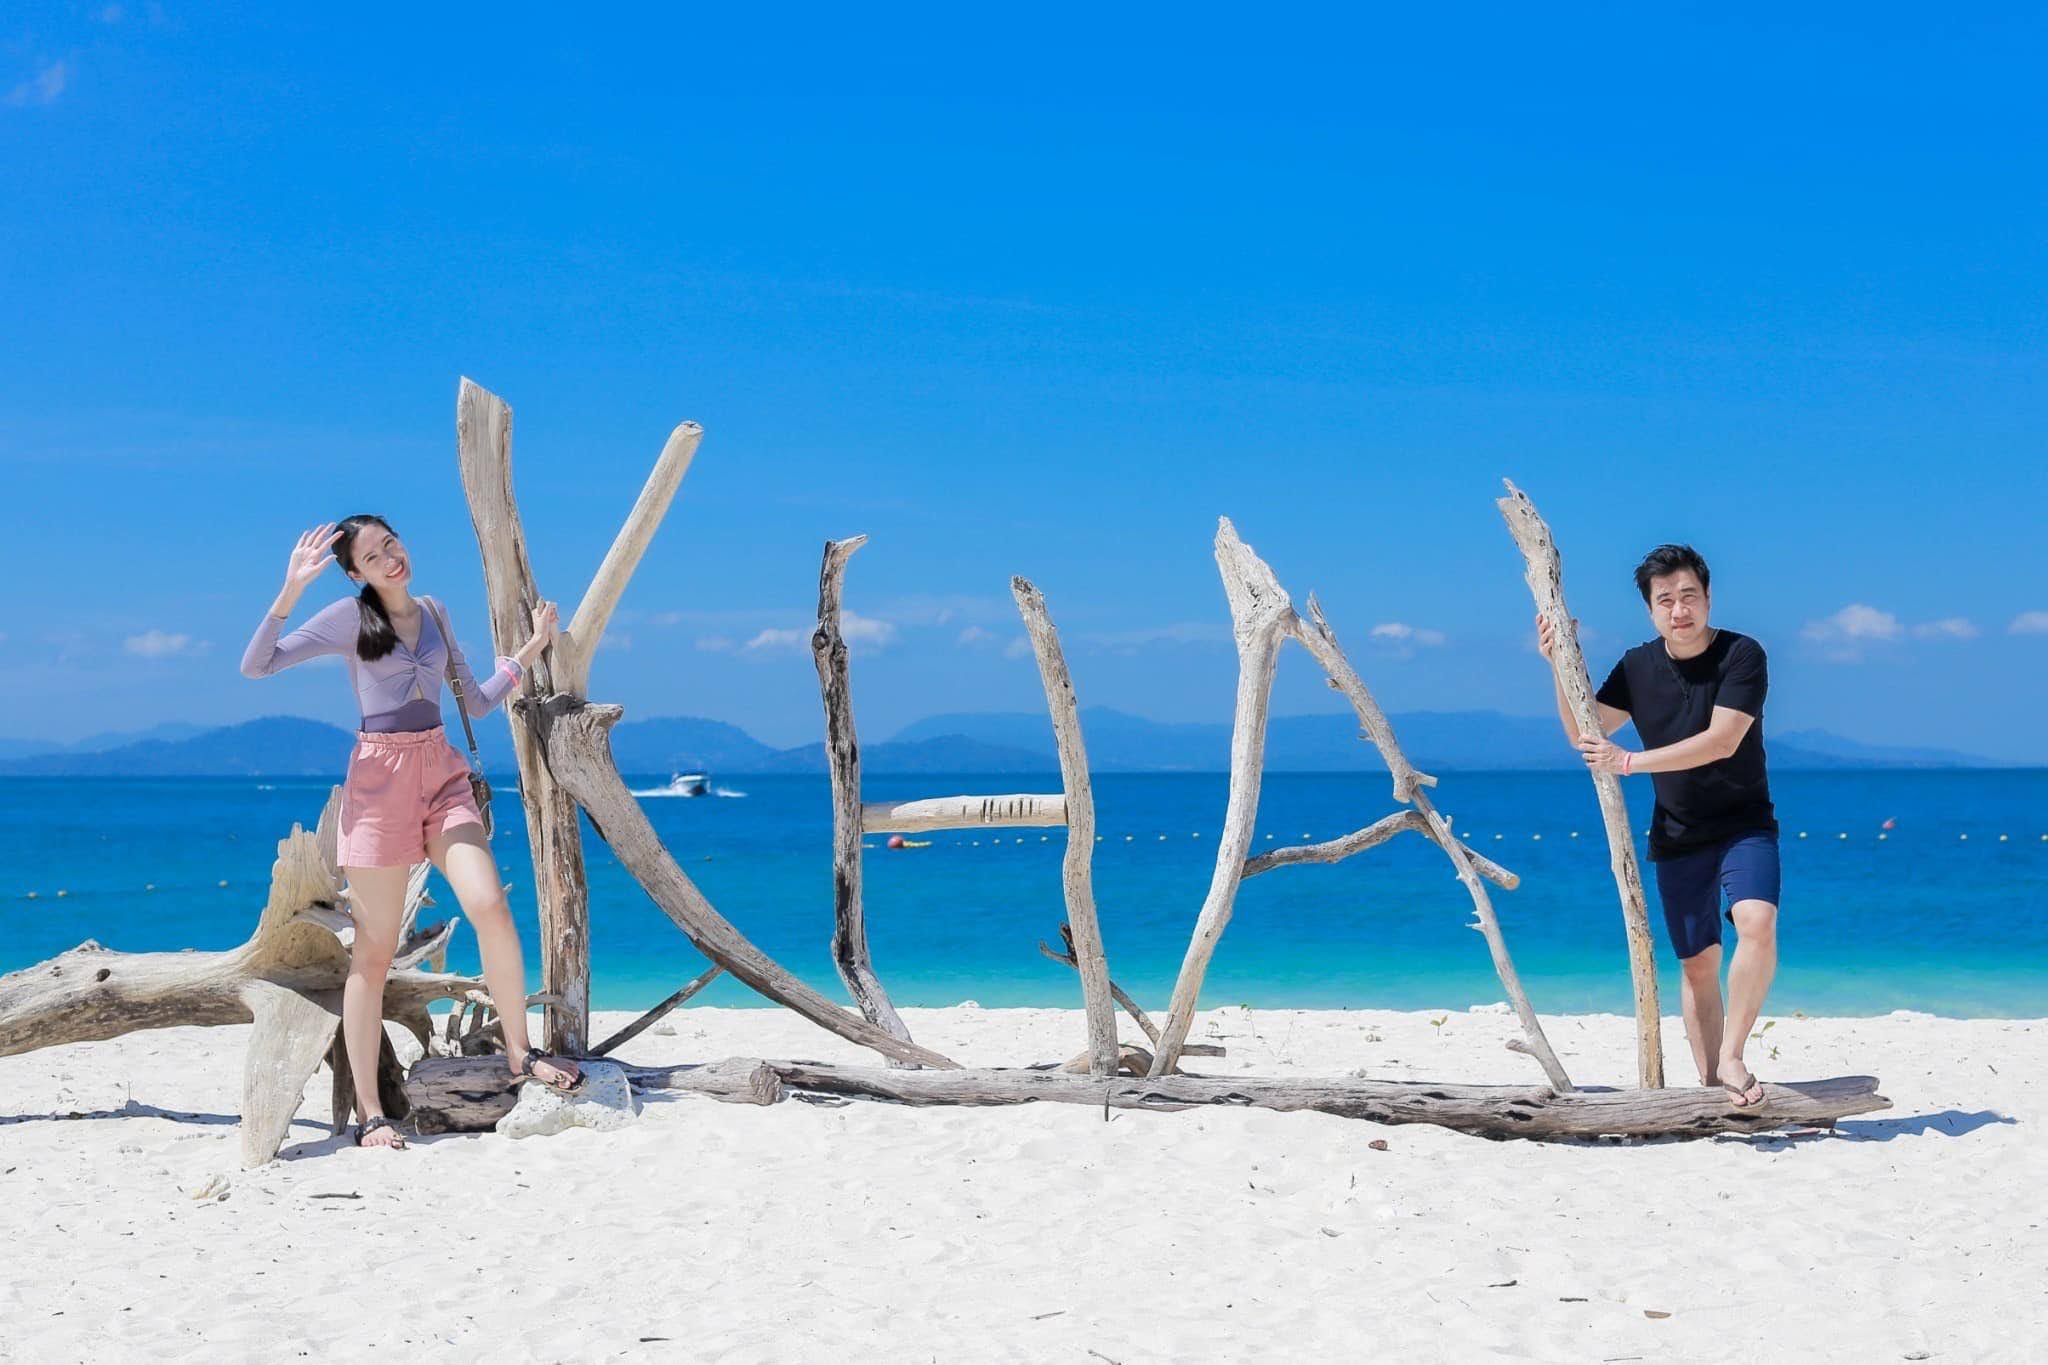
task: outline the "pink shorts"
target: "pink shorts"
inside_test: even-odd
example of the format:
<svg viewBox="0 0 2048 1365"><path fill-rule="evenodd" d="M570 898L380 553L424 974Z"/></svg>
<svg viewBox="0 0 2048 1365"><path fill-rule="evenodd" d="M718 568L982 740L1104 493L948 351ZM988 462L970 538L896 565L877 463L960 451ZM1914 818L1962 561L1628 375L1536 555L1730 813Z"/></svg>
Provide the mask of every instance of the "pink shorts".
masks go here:
<svg viewBox="0 0 2048 1365"><path fill-rule="evenodd" d="M337 862L343 867L409 866L425 860L427 841L463 825L484 823L468 781L469 765L447 740L442 727L426 731L389 733L359 732L342 793Z"/></svg>

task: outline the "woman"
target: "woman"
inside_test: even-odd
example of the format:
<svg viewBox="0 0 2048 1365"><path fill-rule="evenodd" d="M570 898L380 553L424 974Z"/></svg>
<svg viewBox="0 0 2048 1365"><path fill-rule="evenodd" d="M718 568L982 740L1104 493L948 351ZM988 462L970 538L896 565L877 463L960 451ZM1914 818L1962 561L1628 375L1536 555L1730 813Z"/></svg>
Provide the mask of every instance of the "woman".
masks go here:
<svg viewBox="0 0 2048 1365"><path fill-rule="evenodd" d="M451 666L470 716L484 716L502 702L554 635L558 617L553 603L542 603L534 613L532 637L482 684L474 678L435 599L412 597L410 557L389 525L377 516L359 515L303 533L290 556L286 582L248 646L240 670L257 679L311 658L338 654L346 660L363 720L342 793L338 860L347 876L354 928L351 964L344 991L342 1030L363 1120L354 1131L357 1145L403 1149L406 1143L382 1110L376 1081L383 1028L382 991L395 951L410 867L425 857L447 878L477 936L488 988L495 1002L525 1001L523 956L461 754L447 741L442 725L440 684ZM508 1064L514 1074L569 1092L583 1081L575 1063L531 1050L523 1007L500 1008ZM334 561L362 588L360 596L334 602L281 640L278 632L306 588Z"/></svg>

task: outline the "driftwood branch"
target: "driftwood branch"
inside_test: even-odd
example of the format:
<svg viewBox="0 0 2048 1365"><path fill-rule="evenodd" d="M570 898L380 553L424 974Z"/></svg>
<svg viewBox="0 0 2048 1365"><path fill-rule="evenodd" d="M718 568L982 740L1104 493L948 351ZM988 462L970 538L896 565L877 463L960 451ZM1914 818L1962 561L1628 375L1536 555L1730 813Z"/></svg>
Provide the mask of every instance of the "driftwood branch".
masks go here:
<svg viewBox="0 0 2048 1365"><path fill-rule="evenodd" d="M1413 771L1376 702L1341 649L1316 600L1311 596L1309 621L1294 620L1294 635L1324 669L1331 685L1350 700L1367 734L1395 775L1397 796L1412 803L1423 822L1423 829L1449 857L1473 904L1476 927L1485 939L1498 977L1523 1030L1527 1054L1539 1062L1555 1090L1571 1090L1569 1078L1542 1030L1541 1024L1520 982L1474 856L1435 809L1427 789L1435 785L1435 779Z"/></svg>
<svg viewBox="0 0 2048 1365"><path fill-rule="evenodd" d="M1160 1031L1146 1012L1111 978L1107 984L1111 997L1138 1025L1148 1039L1156 1043ZM1078 970L1078 962L1074 952L1074 937L1070 926L1063 923L1059 930L1066 948L1065 952L1056 951L1041 940L1038 944L1039 951L1046 957ZM1187 1043L1183 1045L1182 1056L1226 1056L1226 1049L1218 1045ZM1149 1070L1150 1053L1146 1063Z"/></svg>
<svg viewBox="0 0 2048 1365"><path fill-rule="evenodd" d="M544 1038L551 1051L580 1055L587 1041L589 985L588 887L575 804L547 768L542 743L515 707L510 725L534 870L534 894L539 917L542 988L562 1001L546 1012ZM457 411L458 463L483 564L492 636L503 652L531 634L531 610L541 599L530 564L512 485L511 452L512 412L502 400L465 378L460 382ZM588 662L578 660L574 641L559 637L533 666L521 688L527 698L546 697L586 674Z"/></svg>
<svg viewBox="0 0 2048 1365"><path fill-rule="evenodd" d="M554 679L558 690L587 697L591 664L611 615L667 511L701 441L702 429L696 422L684 422L671 432L635 503L581 599L566 629L566 647L557 646L558 671L567 673Z"/></svg>
<svg viewBox="0 0 2048 1365"><path fill-rule="evenodd" d="M588 704L557 697L542 705L523 703L531 721L544 730L546 755L564 788L604 831L614 853L647 893L708 959L763 995L836 1034L895 1059L944 1069L957 1065L940 1054L898 1038L829 1001L774 962L717 911L670 856L618 773L609 746L608 731L622 713L618 706Z"/></svg>
<svg viewBox="0 0 2048 1365"><path fill-rule="evenodd" d="M1092 889L1092 863L1095 839L1095 819L1092 792L1074 687L1059 639L1039 589L1022 577L1013 577L1011 587L1036 656L1054 731L1062 775L1064 812L1069 833L1063 861L1063 891L1068 913L1066 931L1082 984L1087 1031L1090 1074L1102 1076L1114 1074L1120 1063L1108 969Z"/></svg>
<svg viewBox="0 0 2048 1365"><path fill-rule="evenodd" d="M1153 1060L1153 1076L1170 1074L1180 1056L1214 949L1230 919L1257 813L1271 688L1279 649L1296 616L1291 604L1266 565L1241 541L1229 519L1223 518L1215 540L1215 555L1228 599L1239 660L1239 676L1232 734L1229 786L1224 823L1211 882L1179 974Z"/></svg>
<svg viewBox="0 0 2048 1365"><path fill-rule="evenodd" d="M1611 773L1593 772L1593 778L1609 845L1611 868L1621 901L1631 970L1637 1026L1639 1084L1648 1089L1664 1085L1655 954L1650 931L1644 889L1619 779ZM1603 735L1591 681L1562 588L1561 558L1550 529L1526 494L1505 480L1508 495L1496 503L1525 561L1525 578L1540 612L1548 619L1555 641L1552 658L1556 678L1582 735Z"/></svg>
<svg viewBox="0 0 2048 1365"><path fill-rule="evenodd" d="M905 1043L911 1036L873 969L866 935L862 894L862 827L860 759L851 698L847 648L839 627L846 561L867 541L864 535L826 543L820 569L818 619L811 643L825 713L826 739L833 813L833 879L834 929L831 946L834 963L845 986L869 1022Z"/></svg>
<svg viewBox="0 0 2048 1365"><path fill-rule="evenodd" d="M1009 794L988 796L967 795L862 803L860 818L861 830L872 833L1003 827L1049 827L1069 824L1067 798L1062 794Z"/></svg>
<svg viewBox="0 0 2048 1365"><path fill-rule="evenodd" d="M1335 839L1312 844L1282 847L1249 859L1244 865L1244 877L1249 878L1285 865L1336 863L1387 841L1402 832L1413 831L1436 840L1436 832L1420 811L1408 810L1391 814L1369 826ZM1519 886L1519 877L1460 843L1479 874L1505 889L1513 890Z"/></svg>
<svg viewBox="0 0 2048 1365"><path fill-rule="evenodd" d="M502 1055L422 1059L404 1079L404 1092L416 1130L423 1134L489 1130L515 1106L521 1079L511 1074ZM735 1060L717 1063L661 1068L625 1067L634 1088L693 1093L730 1103L771 1104L782 1098L781 1082L772 1069L760 1061Z"/></svg>
<svg viewBox="0 0 2048 1365"><path fill-rule="evenodd" d="M1169 1111L1215 1106L1312 1111L1388 1124L1428 1123L1496 1139L1582 1139L1606 1136L1697 1137L1829 1124L1842 1118L1890 1108L1874 1077L1861 1076L1792 1083L1767 1083L1761 1105L1737 1109L1720 1088L1559 1092L1539 1086L1481 1086L1355 1079L1158 1076L1136 1079L1084 1077L1040 1069L969 1069L915 1072L785 1061L766 1062L787 1089L919 1105L999 1105L1046 1101L1112 1108Z"/></svg>
<svg viewBox="0 0 2048 1365"><path fill-rule="evenodd" d="M589 1056L603 1057L640 1034L708 986L724 972L722 967L714 965L639 1017L591 1049Z"/></svg>

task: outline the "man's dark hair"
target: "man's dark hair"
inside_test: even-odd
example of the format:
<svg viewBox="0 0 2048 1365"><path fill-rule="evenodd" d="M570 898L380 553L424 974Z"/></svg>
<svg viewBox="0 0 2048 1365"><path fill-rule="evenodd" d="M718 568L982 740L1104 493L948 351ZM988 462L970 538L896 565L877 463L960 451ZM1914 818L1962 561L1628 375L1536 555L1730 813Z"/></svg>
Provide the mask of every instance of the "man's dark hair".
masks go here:
<svg viewBox="0 0 2048 1365"><path fill-rule="evenodd" d="M1646 604L1651 600L1651 580L1689 569L1697 576L1702 591L1710 591L1710 576L1708 566L1702 557L1689 545L1665 544L1658 546L1647 554L1635 570L1635 581Z"/></svg>

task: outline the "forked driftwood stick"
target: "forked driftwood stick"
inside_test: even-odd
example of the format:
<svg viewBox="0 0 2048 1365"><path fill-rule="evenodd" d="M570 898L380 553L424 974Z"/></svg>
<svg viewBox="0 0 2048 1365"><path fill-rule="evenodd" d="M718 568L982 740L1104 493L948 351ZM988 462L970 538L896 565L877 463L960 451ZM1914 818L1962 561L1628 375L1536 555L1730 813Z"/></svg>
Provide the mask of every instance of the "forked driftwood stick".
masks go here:
<svg viewBox="0 0 2048 1365"><path fill-rule="evenodd" d="M677 991L593 1048L589 1055L593 1057L605 1057L613 1050L636 1037L712 983L724 971L722 967L714 965Z"/></svg>
<svg viewBox="0 0 2048 1365"><path fill-rule="evenodd" d="M1109 974L1092 891L1092 862L1096 828L1091 784L1074 688L1059 639L1039 589L1022 577L1012 577L1011 587L1035 653L1047 700L1061 768L1068 839L1063 859L1063 891L1069 917L1064 930L1082 983L1088 1042L1088 1072L1101 1076L1114 1075L1122 1059L1118 1046Z"/></svg>
<svg viewBox="0 0 2048 1365"><path fill-rule="evenodd" d="M987 796L965 795L862 803L859 825L864 832L926 832L935 830L1013 827L1046 827L1068 825L1067 799L1063 794L1010 794Z"/></svg>
<svg viewBox="0 0 2048 1365"><path fill-rule="evenodd" d="M1472 899L1476 927L1486 941L1498 977L1524 1032L1525 1053L1538 1061L1556 1091L1570 1091L1571 1082L1550 1044L1521 984L1482 880L1480 864L1434 807L1429 792L1437 780L1413 770L1378 705L1340 647L1315 598L1310 595L1308 622L1296 617L1293 634L1324 668L1331 686L1350 700L1369 738L1395 775L1396 796L1412 802L1424 822L1424 830L1450 859L1458 877Z"/></svg>
<svg viewBox="0 0 2048 1365"><path fill-rule="evenodd" d="M333 790L315 832L296 826L279 844L266 905L248 942L225 952L115 953L90 940L61 956L0 977L0 1057L68 1043L104 1040L155 1027L254 1023L244 1063L241 1150L245 1165L259 1165L274 1157L302 1100L303 1090L335 1039L349 956L334 928L348 923L339 908L344 893L335 857L340 790ZM383 1006L388 1019L409 1022L423 1015L430 1002L478 987L480 980L399 967L387 977ZM445 941L452 925L419 934L412 946L421 956Z"/></svg>
<svg viewBox="0 0 2048 1365"><path fill-rule="evenodd" d="M1890 1108L1872 1076L1853 1076L1806 1082L1766 1084L1762 1104L1736 1109L1720 1088L1560 1092L1540 1086L1483 1086L1338 1078L1217 1078L1181 1075L1134 1079L1083 1077L1049 1069L963 1069L947 1071L908 1071L788 1061L767 1061L786 1089L881 1100L912 1105L997 1105L1047 1101L1111 1108L1168 1111L1214 1106L1313 1111L1387 1124L1429 1123L1495 1139L1583 1139L1605 1136L1698 1137L1830 1124L1842 1118ZM748 1064L734 1060L725 1064L739 1071Z"/></svg>
<svg viewBox="0 0 2048 1365"><path fill-rule="evenodd" d="M1209 963L1231 915L1257 813L1271 688L1279 649L1296 614L1268 568L1239 538L1228 518L1221 518L1214 551L1228 600L1239 661L1239 677L1233 722L1229 784L1224 823L1211 882L1179 974L1153 1060L1152 1074L1160 1077L1172 1072L1186 1040Z"/></svg>
<svg viewBox="0 0 2048 1365"><path fill-rule="evenodd" d="M666 513L692 461L703 434L700 424L686 421L673 429L630 512L566 625L566 647L557 647L555 689L587 697L591 662L618 601Z"/></svg>
<svg viewBox="0 0 2048 1365"><path fill-rule="evenodd" d="M1637 1025L1639 1084L1646 1089L1664 1085L1655 952L1649 925L1644 888L1619 779L1611 773L1592 772L1609 846L1611 867L1621 902L1629 954ZM1531 500L1510 481L1504 481L1509 494L1496 503L1525 561L1525 578L1538 608L1553 629L1553 670L1580 732L1589 736L1604 734L1589 674L1562 588L1561 558L1551 532Z"/></svg>
<svg viewBox="0 0 2048 1365"><path fill-rule="evenodd" d="M1146 1012L1110 978L1107 984L1112 998L1138 1025L1149 1040L1156 1043L1160 1031ZM1065 953L1053 949L1042 940L1038 944L1039 951L1046 957L1078 970L1078 963L1074 951L1074 937L1070 926L1063 922L1059 931L1066 947ZM1189 1043L1182 1046L1183 1056L1204 1056L1221 1057L1227 1055L1226 1049L1218 1045Z"/></svg>
<svg viewBox="0 0 2048 1365"><path fill-rule="evenodd" d="M575 803L557 784L547 765L540 741L515 707L510 724L533 865L543 988L565 1002L547 1011L543 1036L547 1048L561 1054L580 1055L587 1041L589 982L588 886ZM542 600L533 576L512 484L511 453L512 412L502 400L464 377L459 386L457 415L459 468L483 564L492 638L504 646L524 641L531 632L531 611ZM586 671L574 658L574 645L560 638L534 664L520 690L527 697L547 697Z"/></svg>
<svg viewBox="0 0 2048 1365"><path fill-rule="evenodd" d="M824 708L833 815L833 884L834 928L831 945L834 963L844 984L868 1021L903 1042L911 1041L910 1032L893 1006L872 965L865 928L862 894L862 829L860 759L851 698L847 648L839 627L846 561L867 541L863 535L826 543L820 569L818 619L811 643Z"/></svg>
<svg viewBox="0 0 2048 1365"><path fill-rule="evenodd" d="M1335 839L1312 844L1281 847L1249 859L1244 865L1244 877L1249 878L1280 867L1312 863L1336 863L1389 840L1399 833L1409 831L1421 833L1435 841L1435 832L1420 811L1407 810L1393 813L1366 827ZM1513 890L1519 886L1519 877L1462 844L1479 874L1505 889Z"/></svg>
<svg viewBox="0 0 2048 1365"><path fill-rule="evenodd" d="M623 713L616 705L590 705L570 698L554 698L544 703L521 702L521 709L541 732L549 765L565 789L604 832L614 853L647 893L706 957L758 992L828 1030L894 1059L942 1069L958 1065L937 1052L900 1039L828 1000L774 962L716 910L670 856L618 773L609 747L608 730Z"/></svg>

